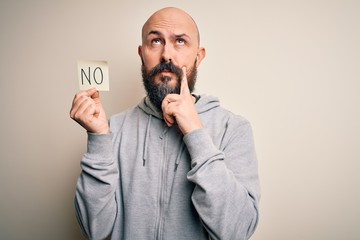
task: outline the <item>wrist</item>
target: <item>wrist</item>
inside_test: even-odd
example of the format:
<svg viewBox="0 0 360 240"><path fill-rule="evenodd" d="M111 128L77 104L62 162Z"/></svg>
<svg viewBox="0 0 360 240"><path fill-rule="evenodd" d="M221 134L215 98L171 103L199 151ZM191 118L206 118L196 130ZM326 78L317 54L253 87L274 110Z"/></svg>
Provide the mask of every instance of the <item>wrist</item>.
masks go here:
<svg viewBox="0 0 360 240"><path fill-rule="evenodd" d="M105 135L110 133L110 130L108 126L103 128L97 129L91 129L93 128L87 129L88 134L89 133L99 135Z"/></svg>
<svg viewBox="0 0 360 240"><path fill-rule="evenodd" d="M203 128L203 126L201 122L195 124L191 126L190 126L186 129L185 129L182 131L184 136L192 132Z"/></svg>

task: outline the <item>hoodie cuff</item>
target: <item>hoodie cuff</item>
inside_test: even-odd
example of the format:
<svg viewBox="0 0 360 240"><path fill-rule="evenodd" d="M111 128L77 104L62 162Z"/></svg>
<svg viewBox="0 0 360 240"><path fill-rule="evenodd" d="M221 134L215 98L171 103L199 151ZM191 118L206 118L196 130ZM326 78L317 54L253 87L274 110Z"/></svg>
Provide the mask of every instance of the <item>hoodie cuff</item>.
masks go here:
<svg viewBox="0 0 360 240"><path fill-rule="evenodd" d="M190 155L191 159L191 166L194 167L199 164L201 164L210 159L215 155L219 153L219 151L214 144L212 139L205 129L206 128L202 128L191 132L185 136L184 137L184 141L186 145Z"/></svg>
<svg viewBox="0 0 360 240"><path fill-rule="evenodd" d="M87 152L86 154L88 158L102 161L102 162L107 159L112 161L112 152L113 154L112 147L112 143L113 135L112 133L106 134L98 134L90 133L88 132Z"/></svg>

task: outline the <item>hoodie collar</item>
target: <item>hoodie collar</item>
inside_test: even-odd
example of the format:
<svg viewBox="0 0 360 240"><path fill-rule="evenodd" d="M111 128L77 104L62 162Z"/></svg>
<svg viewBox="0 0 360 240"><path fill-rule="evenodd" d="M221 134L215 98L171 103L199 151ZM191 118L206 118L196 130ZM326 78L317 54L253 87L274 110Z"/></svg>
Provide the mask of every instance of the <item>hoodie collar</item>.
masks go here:
<svg viewBox="0 0 360 240"><path fill-rule="evenodd" d="M220 106L220 102L219 102L218 98L212 96L206 95L200 95L196 97L198 99L195 104L195 106L199 114L206 112L212 109ZM146 113L155 117L159 119L163 119L163 116L162 111L158 110L152 103L149 98L149 97L145 96L139 104L138 107L144 111Z"/></svg>
<svg viewBox="0 0 360 240"><path fill-rule="evenodd" d="M154 104L150 101L150 98L146 96L142 100L139 104L138 107L144 111L146 113L155 117L159 119L163 119L163 115L161 111L156 108Z"/></svg>

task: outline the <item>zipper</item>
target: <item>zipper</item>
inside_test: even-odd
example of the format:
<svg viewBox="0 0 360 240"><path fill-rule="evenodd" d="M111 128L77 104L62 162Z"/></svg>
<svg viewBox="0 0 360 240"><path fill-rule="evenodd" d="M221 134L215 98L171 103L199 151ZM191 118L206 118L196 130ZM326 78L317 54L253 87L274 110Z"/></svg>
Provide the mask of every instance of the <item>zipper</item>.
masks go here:
<svg viewBox="0 0 360 240"><path fill-rule="evenodd" d="M163 233L164 219L165 204L166 196L165 197L167 183L166 182L166 175L168 167L167 154L167 136L166 138L168 128L166 127L162 135L160 136L163 141L163 154L161 166L160 178L160 182L159 187L160 185L159 194L159 200L158 198L159 205L158 216L155 227L155 234L154 239L159 240L163 238L162 233Z"/></svg>

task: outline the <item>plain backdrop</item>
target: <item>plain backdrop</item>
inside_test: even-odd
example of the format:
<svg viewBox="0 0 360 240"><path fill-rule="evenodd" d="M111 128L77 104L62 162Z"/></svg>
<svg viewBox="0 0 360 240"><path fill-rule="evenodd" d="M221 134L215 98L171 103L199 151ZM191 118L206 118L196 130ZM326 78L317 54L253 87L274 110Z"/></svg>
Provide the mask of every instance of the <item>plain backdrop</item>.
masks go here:
<svg viewBox="0 0 360 240"><path fill-rule="evenodd" d="M224 107L247 118L253 125L262 191L259 226L252 240L317 240L360 239L360 50L360 0L318 0L288 1L284 0L220 1L161 0L103 1L88 0L72 1L23 1L1 0L0 5L0 220L0 240L47 239L82 239L74 212L73 202L76 180L80 171L79 162L86 149L86 132L69 118L69 111L74 94L79 91L77 76L77 60L108 60L110 73L110 91L101 94L108 116L137 104L144 95L140 71L140 60L137 54L137 48L141 41L140 32L142 25L154 11L167 6L180 7L190 13L197 22L201 33L201 45L207 48L207 55L200 67L196 92L218 96Z"/></svg>

